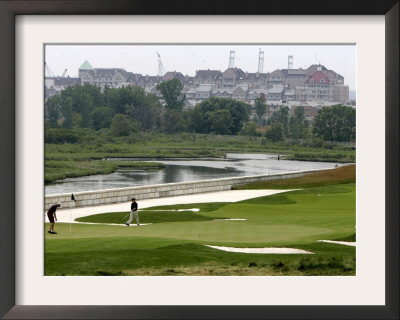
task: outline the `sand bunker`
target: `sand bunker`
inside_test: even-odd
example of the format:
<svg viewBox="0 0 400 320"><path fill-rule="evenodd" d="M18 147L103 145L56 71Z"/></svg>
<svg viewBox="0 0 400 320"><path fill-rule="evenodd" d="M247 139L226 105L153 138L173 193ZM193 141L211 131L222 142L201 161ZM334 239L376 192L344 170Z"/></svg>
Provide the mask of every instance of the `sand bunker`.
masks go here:
<svg viewBox="0 0 400 320"><path fill-rule="evenodd" d="M241 253L262 254L314 254L314 253L307 251L299 249L289 248L274 248L270 247L264 248L243 248L225 247L217 246L205 245L208 247L215 249L224 251Z"/></svg>
<svg viewBox="0 0 400 320"><path fill-rule="evenodd" d="M353 246L355 247L356 246L356 242L351 242L339 241L323 240L317 240L318 242L322 242L331 243L344 245Z"/></svg>

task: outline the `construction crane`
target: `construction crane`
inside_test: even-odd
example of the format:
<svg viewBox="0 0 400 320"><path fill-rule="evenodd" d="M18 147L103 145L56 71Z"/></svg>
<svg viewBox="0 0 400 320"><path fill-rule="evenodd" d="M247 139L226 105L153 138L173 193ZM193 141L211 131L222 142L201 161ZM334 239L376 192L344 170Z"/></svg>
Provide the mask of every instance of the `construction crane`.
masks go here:
<svg viewBox="0 0 400 320"><path fill-rule="evenodd" d="M54 73L52 71L49 66L48 66L46 62L45 63L45 76L48 77L55 77Z"/></svg>
<svg viewBox="0 0 400 320"><path fill-rule="evenodd" d="M165 74L165 70L162 63L161 58L159 53L157 51L158 59L158 76L163 76Z"/></svg>
<svg viewBox="0 0 400 320"><path fill-rule="evenodd" d="M55 77L59 78L56 76L55 76L51 69L47 64L45 61L45 76L48 78L57 78ZM61 76L61 78L64 78L66 74L67 70L66 68Z"/></svg>

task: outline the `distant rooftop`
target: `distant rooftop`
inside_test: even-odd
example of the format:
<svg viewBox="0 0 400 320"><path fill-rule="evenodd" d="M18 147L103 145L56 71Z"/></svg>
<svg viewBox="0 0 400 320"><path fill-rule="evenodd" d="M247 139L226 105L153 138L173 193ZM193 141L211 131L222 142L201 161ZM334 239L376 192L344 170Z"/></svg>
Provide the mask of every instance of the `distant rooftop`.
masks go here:
<svg viewBox="0 0 400 320"><path fill-rule="evenodd" d="M86 59L85 62L80 66L79 70L92 70L94 69Z"/></svg>

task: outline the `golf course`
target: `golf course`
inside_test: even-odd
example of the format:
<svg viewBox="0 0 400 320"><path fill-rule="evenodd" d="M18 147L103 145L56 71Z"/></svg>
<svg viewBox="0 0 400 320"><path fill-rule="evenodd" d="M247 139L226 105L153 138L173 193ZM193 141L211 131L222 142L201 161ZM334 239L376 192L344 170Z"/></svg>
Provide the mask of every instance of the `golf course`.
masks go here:
<svg viewBox="0 0 400 320"><path fill-rule="evenodd" d="M140 226L125 227L126 217L129 212L104 212L76 219L71 230L70 223L56 223L56 235L46 233L49 227L45 224L45 276L52 276L331 276L356 276L356 200L355 165L347 165L338 168L314 173L291 179L261 182L238 187L238 189L272 189L289 190L272 195L235 202L194 203L152 207L141 209L139 200ZM260 249L294 249L289 253L278 253ZM223 250L219 247L234 248L234 252ZM255 248L259 249L259 253L253 253ZM320 242L326 240L337 242Z"/></svg>

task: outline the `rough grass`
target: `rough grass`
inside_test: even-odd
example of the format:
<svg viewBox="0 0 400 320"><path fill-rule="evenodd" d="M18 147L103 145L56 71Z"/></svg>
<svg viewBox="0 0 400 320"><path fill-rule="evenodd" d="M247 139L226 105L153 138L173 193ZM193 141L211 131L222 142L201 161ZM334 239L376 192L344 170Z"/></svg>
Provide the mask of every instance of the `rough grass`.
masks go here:
<svg viewBox="0 0 400 320"><path fill-rule="evenodd" d="M356 165L348 165L336 168L308 174L299 177L287 179L258 182L232 187L236 190L251 189L283 189L306 188L320 186L325 186L338 184L355 183L356 179Z"/></svg>
<svg viewBox="0 0 400 320"><path fill-rule="evenodd" d="M301 276L308 275L317 276L321 275L326 276L334 275L351 276L355 275L356 266L355 261L355 248L322 243L305 247L317 253L313 255L280 255L231 253L216 250L197 244L190 243L184 244L173 244L156 248L141 249L136 247L135 242L143 242L148 239L138 237L133 240L125 239L126 246L120 249L111 246L106 243L101 247L97 246L91 250L66 252L57 252L52 244L52 253L45 256L45 275L121 276L270 276L279 275ZM69 242L57 240L59 246L67 245ZM89 244L94 245L93 241Z"/></svg>

